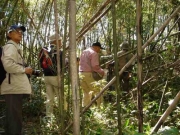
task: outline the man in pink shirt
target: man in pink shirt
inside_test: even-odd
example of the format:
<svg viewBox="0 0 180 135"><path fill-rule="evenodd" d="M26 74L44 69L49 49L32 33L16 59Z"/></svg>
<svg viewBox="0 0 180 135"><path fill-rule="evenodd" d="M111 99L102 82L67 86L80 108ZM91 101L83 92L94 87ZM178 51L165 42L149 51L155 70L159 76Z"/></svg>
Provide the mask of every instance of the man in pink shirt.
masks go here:
<svg viewBox="0 0 180 135"><path fill-rule="evenodd" d="M94 71L98 73L102 76L104 76L104 70L100 67L99 62L99 54L98 54L102 48L100 43L98 42L94 43L93 43L91 47L83 51L80 57L79 70L80 77L82 77L81 81L80 82L81 87L83 91L83 107L88 105L91 101L92 95L92 91L94 96L95 94L95 96L100 92L94 88L92 84L95 80L94 79L92 76L92 71ZM99 104L100 100L101 99L97 100L97 104Z"/></svg>

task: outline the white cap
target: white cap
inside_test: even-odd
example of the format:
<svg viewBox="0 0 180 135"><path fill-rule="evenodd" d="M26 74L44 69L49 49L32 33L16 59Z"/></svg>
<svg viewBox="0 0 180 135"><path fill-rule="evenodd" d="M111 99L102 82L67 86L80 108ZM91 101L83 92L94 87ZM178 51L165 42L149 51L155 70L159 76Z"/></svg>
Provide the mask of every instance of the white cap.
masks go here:
<svg viewBox="0 0 180 135"><path fill-rule="evenodd" d="M62 40L61 39L61 38L59 34L53 34L54 35L49 36L49 42L52 42L56 40L56 35L57 35L57 39L58 38L57 40Z"/></svg>

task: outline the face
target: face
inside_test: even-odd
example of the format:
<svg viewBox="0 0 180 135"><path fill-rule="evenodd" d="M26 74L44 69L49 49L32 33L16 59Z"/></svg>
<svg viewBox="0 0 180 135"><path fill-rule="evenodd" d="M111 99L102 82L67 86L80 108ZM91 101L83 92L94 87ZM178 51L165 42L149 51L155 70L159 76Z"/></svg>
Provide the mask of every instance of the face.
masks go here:
<svg viewBox="0 0 180 135"><path fill-rule="evenodd" d="M20 43L21 39L22 41L23 31L20 29L16 29L8 33L8 37L12 40L17 43Z"/></svg>
<svg viewBox="0 0 180 135"><path fill-rule="evenodd" d="M56 40L52 42L49 43L52 44L57 45ZM58 40L58 45L61 46L61 40Z"/></svg>
<svg viewBox="0 0 180 135"><path fill-rule="evenodd" d="M101 49L99 46L96 46L96 52L99 53L100 53Z"/></svg>

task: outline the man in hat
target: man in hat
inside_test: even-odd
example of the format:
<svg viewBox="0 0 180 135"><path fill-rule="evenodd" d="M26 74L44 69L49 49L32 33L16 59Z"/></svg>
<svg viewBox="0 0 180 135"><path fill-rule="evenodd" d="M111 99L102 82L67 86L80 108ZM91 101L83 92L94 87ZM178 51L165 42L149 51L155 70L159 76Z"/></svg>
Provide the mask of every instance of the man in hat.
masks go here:
<svg viewBox="0 0 180 135"><path fill-rule="evenodd" d="M1 60L3 65L6 72L6 77L3 81L1 85L1 94L4 95L6 104L6 124L5 129L6 135L21 135L22 133L22 110L23 96L27 94L31 94L31 86L28 78L26 74L27 74L31 75L33 71L31 67L25 67L25 65L24 61L22 57L22 50L19 45L20 41L22 40L23 34L26 30L25 26L12 25L9 29L7 33L7 42L3 47L3 52Z"/></svg>
<svg viewBox="0 0 180 135"><path fill-rule="evenodd" d="M121 70L134 55L131 53L129 53L123 56L120 55L122 55L126 53L130 50L130 45L129 43L125 41L126 42L124 42L120 45L121 51L119 51L117 55L121 57L119 57L119 70ZM129 91L129 83L131 76L132 68L134 64L133 62L132 65L127 68L122 74L120 77L120 80L119 81L121 85L123 91L128 93Z"/></svg>
<svg viewBox="0 0 180 135"><path fill-rule="evenodd" d="M104 76L104 70L100 67L99 60L99 53L101 49L103 49L100 43L98 42L94 42L91 47L83 51L80 57L79 70L80 77L82 77L81 81L80 82L81 87L83 91L83 107L87 106L91 101L92 97L92 91L94 96L95 95L96 96L99 92L93 86L92 82L95 82L95 80L92 75L93 70L94 71L98 73L102 76ZM101 100L100 97L97 101L98 107L100 104Z"/></svg>
<svg viewBox="0 0 180 135"><path fill-rule="evenodd" d="M51 50L49 51L47 51L44 47L41 53L40 51L40 64L42 69L43 69L45 85L46 85L46 97L47 95L46 104L46 116L48 117L52 117L53 115L53 108L55 96L56 95L58 99L59 97L58 81L57 72L57 46L61 47L61 38L59 34L54 34L49 37L49 41ZM62 69L62 51L60 51L60 66ZM64 109L66 109L66 102L64 102ZM59 41L56 41L56 37L57 39ZM45 58L45 62L43 61ZM59 103L59 98L58 101ZM44 65L45 64L47 65Z"/></svg>

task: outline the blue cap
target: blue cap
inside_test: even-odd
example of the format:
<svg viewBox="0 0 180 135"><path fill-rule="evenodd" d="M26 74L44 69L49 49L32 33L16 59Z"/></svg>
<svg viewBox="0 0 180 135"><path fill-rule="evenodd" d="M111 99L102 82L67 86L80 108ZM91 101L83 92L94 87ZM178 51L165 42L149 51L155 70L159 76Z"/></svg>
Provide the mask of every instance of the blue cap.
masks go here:
<svg viewBox="0 0 180 135"><path fill-rule="evenodd" d="M24 33L26 30L27 29L23 26L14 25L10 26L10 27L8 31L8 33L14 30L19 29L21 29Z"/></svg>

